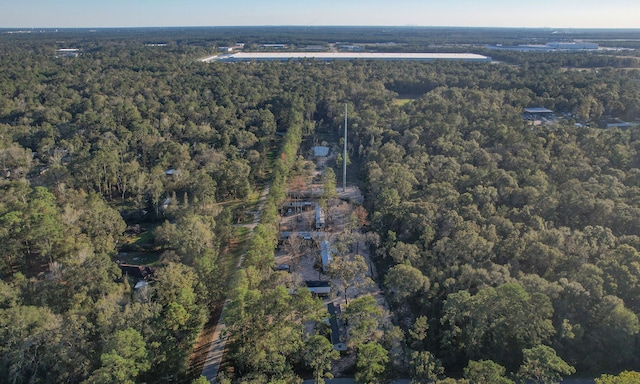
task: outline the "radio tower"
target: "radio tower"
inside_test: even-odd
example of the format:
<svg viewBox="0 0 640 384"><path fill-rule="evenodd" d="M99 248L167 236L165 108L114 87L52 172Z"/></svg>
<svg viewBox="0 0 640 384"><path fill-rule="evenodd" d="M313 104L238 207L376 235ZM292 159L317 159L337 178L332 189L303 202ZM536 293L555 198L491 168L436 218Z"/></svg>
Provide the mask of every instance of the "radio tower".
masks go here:
<svg viewBox="0 0 640 384"><path fill-rule="evenodd" d="M344 133L344 143L343 164L343 192L346 192L346 180L347 158L347 105L345 102L345 112Z"/></svg>

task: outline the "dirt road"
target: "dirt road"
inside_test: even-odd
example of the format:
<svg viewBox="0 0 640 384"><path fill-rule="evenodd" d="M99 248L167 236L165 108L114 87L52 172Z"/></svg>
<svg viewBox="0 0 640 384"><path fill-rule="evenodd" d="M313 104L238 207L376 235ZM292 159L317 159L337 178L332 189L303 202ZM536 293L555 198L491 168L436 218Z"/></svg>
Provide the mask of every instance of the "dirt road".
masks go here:
<svg viewBox="0 0 640 384"><path fill-rule="evenodd" d="M224 324L224 316L225 310L229 302L228 298L224 303L221 316L215 329L210 348L203 368L202 375L211 383L215 383L226 346L227 338L224 334L225 325ZM269 186L267 185L261 194L258 205L257 212L254 217L254 221L250 224L246 225L250 230L247 240L251 237L255 228L260 221L261 216L265 201L269 191ZM237 266L238 270L242 266L246 249L244 250L238 262Z"/></svg>

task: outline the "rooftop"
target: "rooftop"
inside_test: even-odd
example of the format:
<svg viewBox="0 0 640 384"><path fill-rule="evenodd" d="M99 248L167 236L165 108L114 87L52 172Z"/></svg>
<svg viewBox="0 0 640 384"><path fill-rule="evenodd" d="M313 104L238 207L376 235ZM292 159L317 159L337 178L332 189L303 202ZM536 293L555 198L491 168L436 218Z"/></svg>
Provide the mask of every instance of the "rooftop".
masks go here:
<svg viewBox="0 0 640 384"><path fill-rule="evenodd" d="M330 147L325 146L314 146L313 149L315 158L316 157L324 157L328 156Z"/></svg>
<svg viewBox="0 0 640 384"><path fill-rule="evenodd" d="M541 107L535 107L533 108L524 108L524 110L526 113L530 113L534 114L539 113L553 113L553 111L549 109Z"/></svg>
<svg viewBox="0 0 640 384"><path fill-rule="evenodd" d="M334 60L353 60L357 59L366 60L404 60L427 61L442 60L491 62L491 58L483 55L468 53L389 53L367 52L242 52L226 55L213 56L200 60L204 62L217 61L229 62L246 61L258 61L269 60L282 61L306 59L323 60L327 61Z"/></svg>

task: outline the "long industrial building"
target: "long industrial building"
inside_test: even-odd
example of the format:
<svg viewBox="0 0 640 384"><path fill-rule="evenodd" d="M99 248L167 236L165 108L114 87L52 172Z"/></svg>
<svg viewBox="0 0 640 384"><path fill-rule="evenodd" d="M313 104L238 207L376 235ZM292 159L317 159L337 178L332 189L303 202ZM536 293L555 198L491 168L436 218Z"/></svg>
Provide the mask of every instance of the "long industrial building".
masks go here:
<svg viewBox="0 0 640 384"><path fill-rule="evenodd" d="M453 61L491 62L491 58L483 55L467 53L388 53L366 52L238 52L240 53L218 55L205 58L200 61L207 62L215 61L226 62L274 61L305 60L332 61L335 60L377 60L400 61L406 60L419 61L434 61L438 60Z"/></svg>

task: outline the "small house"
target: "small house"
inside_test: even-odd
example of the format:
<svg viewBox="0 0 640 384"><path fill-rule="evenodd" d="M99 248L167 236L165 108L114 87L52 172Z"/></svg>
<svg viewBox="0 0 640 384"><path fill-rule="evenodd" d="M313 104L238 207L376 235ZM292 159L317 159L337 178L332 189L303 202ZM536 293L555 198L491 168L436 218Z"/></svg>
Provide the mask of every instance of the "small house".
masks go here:
<svg viewBox="0 0 640 384"><path fill-rule="evenodd" d="M148 281L154 279L157 268L149 266L136 265L124 264L122 263L118 265L121 270L122 276L128 276L136 279Z"/></svg>

